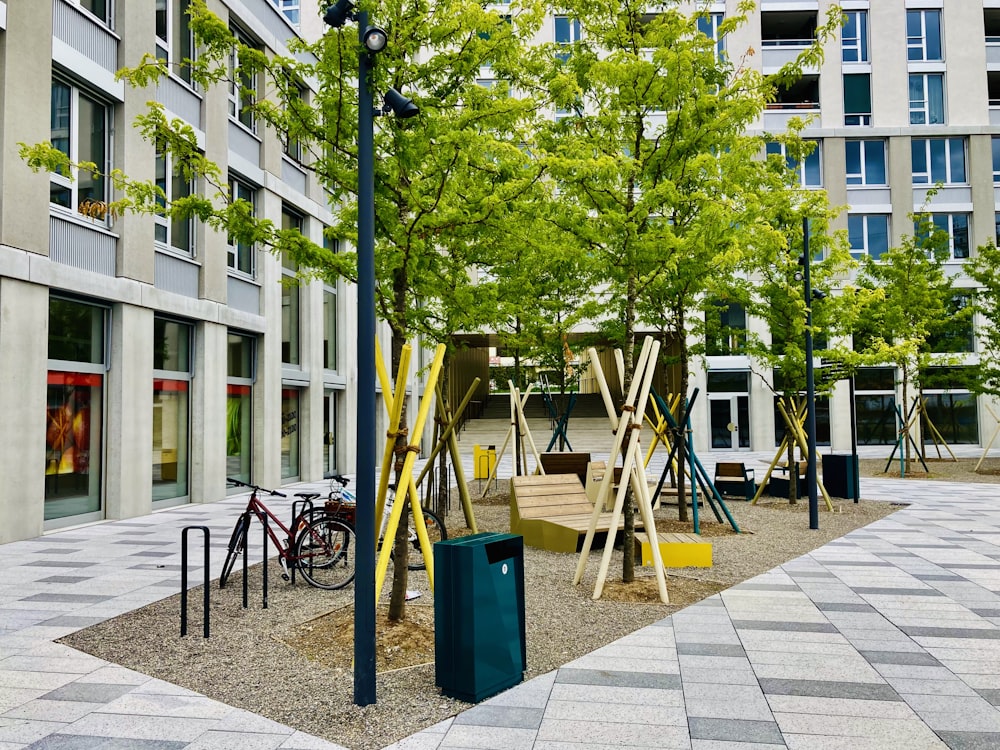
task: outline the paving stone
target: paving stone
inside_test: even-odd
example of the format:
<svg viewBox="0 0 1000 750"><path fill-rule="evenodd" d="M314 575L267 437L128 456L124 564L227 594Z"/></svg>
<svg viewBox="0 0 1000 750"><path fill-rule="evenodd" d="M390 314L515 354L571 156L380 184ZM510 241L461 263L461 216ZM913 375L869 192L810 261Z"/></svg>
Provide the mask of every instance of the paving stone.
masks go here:
<svg viewBox="0 0 1000 750"><path fill-rule="evenodd" d="M764 630L821 633L837 633L837 628L827 622L799 622L752 620L734 620L733 624L737 630Z"/></svg>
<svg viewBox="0 0 1000 750"><path fill-rule="evenodd" d="M526 729L537 729L540 725L543 714L543 709L487 705L479 705L458 714L455 718L454 724L468 724L481 726L519 728ZM592 704L587 704L592 715L593 709Z"/></svg>
<svg viewBox="0 0 1000 750"><path fill-rule="evenodd" d="M742 646L735 644L721 644L701 643L697 644L687 643L679 643L676 649L678 655L697 655L712 656L735 657L745 657L745 652Z"/></svg>
<svg viewBox="0 0 1000 750"><path fill-rule="evenodd" d="M974 640L980 639L991 640L1000 640L1000 628L953 628L920 626L922 627L912 627L902 626L901 631L914 638L919 637L960 638Z"/></svg>
<svg viewBox="0 0 1000 750"><path fill-rule="evenodd" d="M894 689L886 684L812 680L799 680L762 678L759 682L762 690L765 694L792 695L819 697L859 699L886 701L901 701L902 699Z"/></svg>
<svg viewBox="0 0 1000 750"><path fill-rule="evenodd" d="M726 719L715 719L691 717L689 721L690 734L692 739L716 740L781 744L783 740L777 725L774 721L749 721Z"/></svg>
<svg viewBox="0 0 1000 750"><path fill-rule="evenodd" d="M102 704L110 702L131 691L133 687L129 685L73 682L45 694L43 698L49 701L65 701L98 703Z"/></svg>
<svg viewBox="0 0 1000 750"><path fill-rule="evenodd" d="M1000 733L967 732L961 731L941 731L937 733L951 750L996 750L1000 745Z"/></svg>
<svg viewBox="0 0 1000 750"><path fill-rule="evenodd" d="M125 739L91 736L55 734L41 739L28 746L24 750L178 750L189 747L188 743L168 740L147 740Z"/></svg>
<svg viewBox="0 0 1000 750"><path fill-rule="evenodd" d="M681 680L679 674L649 674L620 671L562 668L557 671L555 682L625 687L655 688L672 690L681 689Z"/></svg>
<svg viewBox="0 0 1000 750"><path fill-rule="evenodd" d="M941 663L935 658L927 653L913 652L879 651L858 651L867 661L873 664L898 664L920 666L941 666Z"/></svg>

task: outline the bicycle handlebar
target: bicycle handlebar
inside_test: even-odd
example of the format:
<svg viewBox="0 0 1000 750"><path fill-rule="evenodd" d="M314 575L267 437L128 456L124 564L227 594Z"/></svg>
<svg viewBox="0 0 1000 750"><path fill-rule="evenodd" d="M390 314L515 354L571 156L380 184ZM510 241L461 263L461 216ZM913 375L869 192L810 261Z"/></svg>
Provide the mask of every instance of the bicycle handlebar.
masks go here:
<svg viewBox="0 0 1000 750"><path fill-rule="evenodd" d="M348 484L350 480L348 478L341 475L333 474L325 474L324 479L335 481L344 486Z"/></svg>
<svg viewBox="0 0 1000 750"><path fill-rule="evenodd" d="M257 492L264 492L269 494L269 495L281 497L288 497L280 491L264 488L256 485L250 484L234 478L226 477L227 482L235 486L245 487Z"/></svg>

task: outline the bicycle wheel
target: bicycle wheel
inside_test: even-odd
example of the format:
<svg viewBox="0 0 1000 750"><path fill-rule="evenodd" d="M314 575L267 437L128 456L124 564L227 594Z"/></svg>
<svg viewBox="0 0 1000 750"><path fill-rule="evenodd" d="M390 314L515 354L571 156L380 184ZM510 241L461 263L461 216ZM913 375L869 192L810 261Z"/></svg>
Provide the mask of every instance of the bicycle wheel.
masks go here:
<svg viewBox="0 0 1000 750"><path fill-rule="evenodd" d="M294 562L307 582L316 587L326 589L341 589L353 580L355 573L356 543L354 529L347 524L330 516L313 516L307 527L299 533L296 541Z"/></svg>
<svg viewBox="0 0 1000 750"><path fill-rule="evenodd" d="M234 528L228 547L227 555L222 568L219 580L219 585L220 589L224 587L238 558L242 552L246 542L249 520L247 514L243 513L239 517Z"/></svg>
<svg viewBox="0 0 1000 750"><path fill-rule="evenodd" d="M430 544L448 539L444 523L438 515L432 511L422 508L423 517ZM408 557L408 570L424 570L425 566L420 547L419 538L414 531L410 536L412 548Z"/></svg>

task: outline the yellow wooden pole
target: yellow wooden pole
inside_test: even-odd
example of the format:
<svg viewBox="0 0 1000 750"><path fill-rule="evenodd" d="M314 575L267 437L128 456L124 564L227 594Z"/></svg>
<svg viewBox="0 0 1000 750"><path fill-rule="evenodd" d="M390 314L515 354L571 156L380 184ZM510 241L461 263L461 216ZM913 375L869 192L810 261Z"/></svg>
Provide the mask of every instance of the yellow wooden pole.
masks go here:
<svg viewBox="0 0 1000 750"><path fill-rule="evenodd" d="M989 404L984 402L984 406L990 415L994 420L997 423L990 439L982 455L974 468L974 472L978 472L981 465L986 458L990 450L998 435L1000 435L1000 420L990 407Z"/></svg>
<svg viewBox="0 0 1000 750"><path fill-rule="evenodd" d="M412 483L414 465L419 448L419 439L434 399L434 388L439 378L446 349L445 344L439 344L436 350L425 389L411 435L411 442L407 450L402 471L397 484L402 488L411 488L416 499L414 511L416 520L422 523L419 498ZM405 500L401 499L394 503L383 538L389 543L383 543L376 565L376 606L384 582L392 547L391 540L393 540L405 505Z"/></svg>
<svg viewBox="0 0 1000 750"><path fill-rule="evenodd" d="M385 506L386 497L390 476L392 472L392 459L395 448L396 435L401 421L406 392L406 384L409 373L409 364L413 348L407 344L402 347L396 381L395 391L389 383L388 372L380 355L376 359L376 369L382 384L383 398L389 411L389 422L376 497L375 524L376 544L378 538Z"/></svg>

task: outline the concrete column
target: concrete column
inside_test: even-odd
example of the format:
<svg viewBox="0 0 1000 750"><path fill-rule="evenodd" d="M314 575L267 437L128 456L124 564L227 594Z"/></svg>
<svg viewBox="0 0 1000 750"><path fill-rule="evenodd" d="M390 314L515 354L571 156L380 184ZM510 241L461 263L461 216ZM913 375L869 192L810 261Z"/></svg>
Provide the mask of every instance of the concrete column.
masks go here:
<svg viewBox="0 0 1000 750"><path fill-rule="evenodd" d="M198 327L195 338L195 370L191 385L191 444L190 448L191 474L190 498L192 502L213 502L226 496L226 394L228 330L226 326L205 322Z"/></svg>
<svg viewBox="0 0 1000 750"><path fill-rule="evenodd" d="M31 144L50 138L50 117L51 59L49 53L39 54L42 50L50 50L52 43L52 2L8 2L7 7L7 31L0 35L0 243L39 254L49 255L49 176L48 172L32 173L19 154L19 142Z"/></svg>
<svg viewBox="0 0 1000 750"><path fill-rule="evenodd" d="M111 368L108 374L105 483L106 515L108 519L122 519L150 513L152 486L152 415L153 313L150 309L120 304L113 307L111 333Z"/></svg>
<svg viewBox="0 0 1000 750"><path fill-rule="evenodd" d="M913 197L911 139L908 135L889 138L889 150L888 159L890 192L893 211L891 216L890 239L890 247L897 247L901 244L903 235L913 235L913 223L910 215L914 212Z"/></svg>
<svg viewBox="0 0 1000 750"><path fill-rule="evenodd" d="M265 334L257 339L256 379L253 396L253 482L274 488L280 484L281 372L281 265L278 257L270 253L261 253L258 262L258 277L261 283L261 312L266 321ZM280 226L282 202L280 196L262 190L258 213Z"/></svg>
<svg viewBox="0 0 1000 750"><path fill-rule="evenodd" d="M969 239L974 249L991 241L995 241L995 221L996 207L992 173L992 138L988 135L969 135L969 178L971 186L974 211L972 219L972 235Z"/></svg>
<svg viewBox="0 0 1000 750"><path fill-rule="evenodd" d="M0 409L7 438L0 453L0 519L0 544L39 536L43 531L46 389L48 317L48 290L44 287L0 276Z"/></svg>

